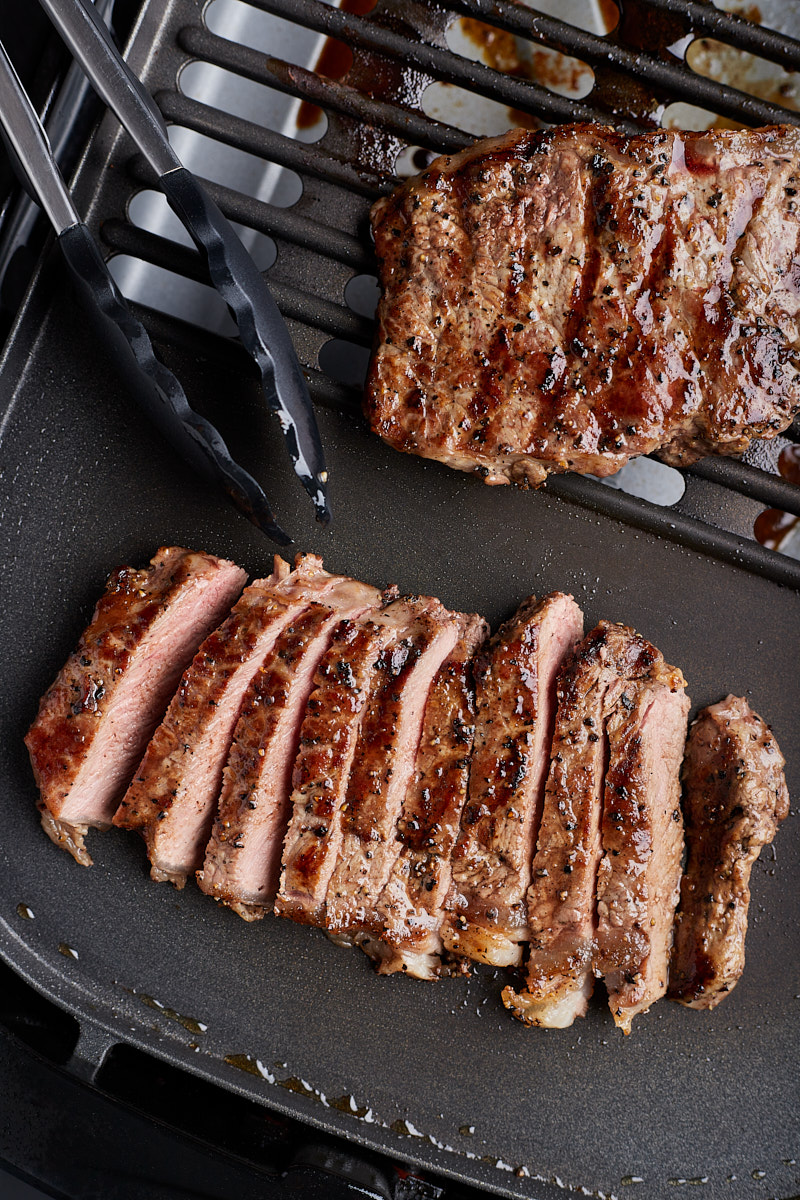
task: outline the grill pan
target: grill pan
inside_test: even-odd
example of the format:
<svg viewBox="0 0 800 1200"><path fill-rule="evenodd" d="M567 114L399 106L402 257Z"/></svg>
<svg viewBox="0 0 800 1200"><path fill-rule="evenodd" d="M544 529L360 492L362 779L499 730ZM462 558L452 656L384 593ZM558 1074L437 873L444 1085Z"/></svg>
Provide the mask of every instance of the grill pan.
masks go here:
<svg viewBox="0 0 800 1200"><path fill-rule="evenodd" d="M695 1184L706 1198L795 1197L800 1191L797 1076L800 849L796 811L754 869L747 965L742 983L717 1011L702 1015L662 1001L623 1040L599 999L584 1021L563 1032L525 1030L501 1008L501 975L479 968L471 979L428 985L397 977L377 979L364 956L336 949L320 933L272 919L251 927L188 887L184 893L150 883L138 838L93 835L94 869L80 870L41 835L22 737L42 692L75 642L107 574L121 562L144 562L161 542L183 543L235 558L256 575L266 567L270 550L258 535L197 483L139 419L77 310L57 261L47 256L39 269L2 363L0 542L5 613L0 693L0 953L20 974L78 1018L82 1029L69 1069L91 1080L112 1045L131 1044L246 1096L404 1161L513 1197L629 1194L653 1200ZM321 553L332 570L439 596L449 607L481 611L495 626L529 591L571 590L593 624L600 616L631 623L685 671L695 709L733 690L770 719L786 758L790 793L800 789L797 654L800 625L800 564L760 547L747 534L764 504L800 513L799 493L768 470L778 446L757 448L746 464L711 460L687 473L686 493L666 509L579 478L554 479L539 493L491 489L436 464L398 455L368 434L358 413L358 393L323 376L318 352L331 337L365 346L372 325L345 307L344 288L354 274L371 271L366 215L370 200L390 187L395 156L406 142L434 150L462 147L469 136L417 112L415 103L431 79L450 80L549 121L586 116L646 127L676 97L753 124L798 116L694 75L665 49L694 29L798 68L800 44L687 0L627 2L618 33L605 40L499 0L461 0L445 7L383 3L366 16L330 9L311 0L261 0L254 6L348 41L356 56L346 82L334 82L212 35L192 0L145 5L128 54L169 119L302 172L304 195L295 208L279 209L216 185L213 194L228 216L275 238L279 254L269 280L291 326L316 401L330 464L335 525L321 532L296 493L245 358L236 346L149 311L141 313L166 358L248 468L260 474L302 549ZM125 216L129 195L148 180L112 121L105 119L89 146L73 191L108 248L201 279L192 253L132 226ZM443 32L453 14L470 13L579 57L595 67L595 88L579 103L459 58L447 50ZM179 68L194 56L323 105L329 127L322 142L308 147L192 101L175 89Z"/></svg>

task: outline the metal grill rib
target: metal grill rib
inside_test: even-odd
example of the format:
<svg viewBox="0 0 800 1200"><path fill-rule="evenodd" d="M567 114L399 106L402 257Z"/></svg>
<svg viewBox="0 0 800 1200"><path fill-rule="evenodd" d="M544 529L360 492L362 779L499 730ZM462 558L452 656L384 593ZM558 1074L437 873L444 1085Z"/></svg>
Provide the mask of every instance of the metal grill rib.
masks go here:
<svg viewBox="0 0 800 1200"><path fill-rule="evenodd" d="M723 115L754 125L782 123L800 123L800 115L781 106L757 99L731 87L699 75L676 60L672 63L616 45L604 38L578 29L561 21L535 13L524 6L504 0L452 0L454 7L463 14L479 18L518 36L544 44L594 65L600 64L618 69L621 73L649 83L656 89L669 94L671 99L687 101ZM796 52L800 57L800 44L793 42ZM281 0L268 0L270 4Z"/></svg>
<svg viewBox="0 0 800 1200"><path fill-rule="evenodd" d="M252 6L298 25L363 48L388 55L440 81L454 84L514 108L530 112L548 122L568 122L573 121L602 122L607 114L594 106L560 96L535 83L500 73L485 65L461 57L446 49L416 41L372 22L315 0L247 0ZM633 123L623 119L617 123L620 128L636 128Z"/></svg>
<svg viewBox="0 0 800 1200"><path fill-rule="evenodd" d="M418 145L444 152L457 151L470 144L474 139L469 133L426 117L421 113L396 104L372 99L354 88L332 80L324 79L312 72L274 57L265 56L248 47L240 47L199 27L189 26L182 30L179 38L181 46L190 54L221 68L300 99L313 103L329 111L351 117L370 126L390 132L412 145Z"/></svg>
<svg viewBox="0 0 800 1200"><path fill-rule="evenodd" d="M727 13L702 0L648 0L649 7L685 17L688 26L699 34L703 34L779 64L788 70L800 69L800 41L731 13Z"/></svg>
<svg viewBox="0 0 800 1200"><path fill-rule="evenodd" d="M278 305L285 316L322 330L330 335L368 347L372 344L373 328L372 323L357 315L349 309L320 297L312 296L293 285L270 276L270 288ZM208 283L208 275L202 259L196 251L147 231L135 228L125 221L110 219L103 226L103 239L113 252L133 256L166 270L201 283ZM212 187L203 181L211 192Z"/></svg>

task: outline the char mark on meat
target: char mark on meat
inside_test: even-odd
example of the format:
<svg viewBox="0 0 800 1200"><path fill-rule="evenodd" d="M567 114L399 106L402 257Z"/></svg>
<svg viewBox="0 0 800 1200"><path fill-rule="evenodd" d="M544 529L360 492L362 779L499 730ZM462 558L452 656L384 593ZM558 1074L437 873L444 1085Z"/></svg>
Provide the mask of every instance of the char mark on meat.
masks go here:
<svg viewBox="0 0 800 1200"><path fill-rule="evenodd" d="M379 931L376 905L402 847L396 837L396 826L412 775L421 734L425 705L433 679L460 634L457 618L434 599L413 597L395 601L382 616L397 626L397 638L381 657L377 679L364 716L342 816L342 838L337 865L330 879L323 920L326 929L336 937L350 940L369 939ZM370 941L364 940L364 948L369 951Z"/></svg>
<svg viewBox="0 0 800 1200"><path fill-rule="evenodd" d="M675 908L678 901L684 843L680 796L680 769L685 743L689 704L681 671L666 664L659 653L646 679L627 681L616 697L605 721L608 752L601 831L603 853L597 877L597 951L594 964L596 973L604 975L614 1022L627 1034L633 1019L666 993Z"/></svg>
<svg viewBox="0 0 800 1200"><path fill-rule="evenodd" d="M686 871L681 884L681 898L670 970L669 997L696 1009L712 1009L734 988L743 971L752 866L764 845L770 844L789 809L789 797L783 772L784 759L768 726L749 706L745 698L731 696L701 712L691 728L683 770L684 800L688 854Z"/></svg>
<svg viewBox="0 0 800 1200"><path fill-rule="evenodd" d="M219 623L243 588L247 574L230 561L176 547L161 548L144 571L123 566L112 574L77 647L40 703L38 714L25 739L41 797L42 825L53 841L67 849L83 866L92 863L83 841L89 826L107 828L153 731L165 711L181 675L205 636Z"/></svg>
<svg viewBox="0 0 800 1200"><path fill-rule="evenodd" d="M373 207L373 227L382 283L378 339L369 374L365 406L372 429L396 448L479 473L489 483L520 482L537 485L552 471L612 475L632 457L657 451L673 465L688 465L706 453L741 454L753 437L771 437L786 428L800 407L800 306L797 288L800 229L796 209L800 131L790 126L754 130L620 134L602 126L576 125L540 131L516 130L437 161Z"/></svg>
<svg viewBox="0 0 800 1200"><path fill-rule="evenodd" d="M459 640L437 673L429 693L414 773L402 809L396 832L401 849L377 905L379 935L369 947L382 975L402 971L419 979L434 979L443 972L440 926L451 881L451 854L458 834L462 809L466 799L475 722L474 688L471 677L471 660L489 632L485 621L477 615L459 617Z"/></svg>
<svg viewBox="0 0 800 1200"><path fill-rule="evenodd" d="M158 881L169 881L182 888L188 875L200 868L210 834L224 768L241 704L250 682L286 626L329 590L337 578L323 571L321 561L313 555L299 556L293 573L278 558L273 575L248 586L226 621L206 639L183 676L165 717L152 738L134 778L114 818L114 824L143 833L151 864L151 876Z"/></svg>
<svg viewBox="0 0 800 1200"><path fill-rule="evenodd" d="M227 763L211 839L206 850L203 868L197 876L201 890L228 905L249 921L260 917L272 906L279 881L281 854L289 813L292 768L298 749L301 723L313 686L315 672L332 639L338 621L356 618L380 605L380 592L354 580L342 580L327 591L321 603L312 604L283 630L263 666L256 672L245 695Z"/></svg>
<svg viewBox="0 0 800 1200"><path fill-rule="evenodd" d="M522 944L529 938L526 898L541 811L555 712L555 681L558 671L583 633L583 614L570 596L555 592L538 603L531 596L475 659L476 729L467 800L462 812L460 833L453 853L451 890L441 936L445 947L453 953L496 965L518 965L522 956Z"/></svg>

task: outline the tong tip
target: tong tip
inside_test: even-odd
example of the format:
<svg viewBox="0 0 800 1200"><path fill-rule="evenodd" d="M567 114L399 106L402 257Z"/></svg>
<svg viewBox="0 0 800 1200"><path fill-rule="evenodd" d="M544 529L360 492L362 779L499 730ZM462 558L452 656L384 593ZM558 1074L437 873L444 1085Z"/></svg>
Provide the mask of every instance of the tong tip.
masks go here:
<svg viewBox="0 0 800 1200"><path fill-rule="evenodd" d="M328 475L326 470L316 475L310 480L311 486L307 488L315 507L317 522L325 527L330 523L332 515L327 495L326 487Z"/></svg>

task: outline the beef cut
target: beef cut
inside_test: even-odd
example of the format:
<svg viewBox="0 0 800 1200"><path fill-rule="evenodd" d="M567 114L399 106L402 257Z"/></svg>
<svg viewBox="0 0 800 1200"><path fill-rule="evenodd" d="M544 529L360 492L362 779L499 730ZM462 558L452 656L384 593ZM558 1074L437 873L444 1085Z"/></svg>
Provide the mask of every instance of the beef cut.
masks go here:
<svg viewBox="0 0 800 1200"><path fill-rule="evenodd" d="M200 868L209 836L222 781L222 774L242 701L252 679L286 626L332 587L337 578L324 571L320 558L300 555L294 572L277 556L273 574L248 586L226 621L205 640L184 675L161 724L156 731L114 818L114 825L142 832L148 849L152 878L182 887L188 875Z"/></svg>
<svg viewBox="0 0 800 1200"><path fill-rule="evenodd" d="M633 1019L666 993L675 909L678 901L684 843L680 796L680 774L690 705L681 671L666 664L659 652L646 678L625 683L606 721L609 760L605 781L601 831L603 851L597 878L597 950L594 962L596 972L604 975L614 1022L627 1034Z"/></svg>
<svg viewBox="0 0 800 1200"><path fill-rule="evenodd" d="M428 697L414 775L404 800L396 834L401 850L377 904L377 926L380 935L369 946L381 975L402 971L419 979L433 979L442 972L442 940L439 932L452 877L451 855L458 834L462 809L466 799L475 726L474 690L471 677L471 660L489 633L487 623L479 615L461 615L459 640L435 677Z"/></svg>
<svg viewBox="0 0 800 1200"><path fill-rule="evenodd" d="M374 587L346 578L329 588L320 602L312 604L284 629L262 667L256 672L245 695L224 774L215 822L198 880L201 890L231 907L247 920L259 918L272 906L279 881L282 848L289 814L292 769L298 749L300 728L318 664L328 648L337 623L342 619L352 619L378 607L382 596Z"/></svg>
<svg viewBox="0 0 800 1200"><path fill-rule="evenodd" d="M606 721L624 689L637 679L646 678L659 657L655 648L628 628L603 621L580 644L562 669L557 682L557 710L543 811L527 900L530 940L525 990L518 992L509 986L502 992L505 1005L527 1024L551 1028L568 1027L577 1016L584 1016L593 988L597 930L595 895L598 869L603 851L601 832L604 781L608 763Z"/></svg>
<svg viewBox="0 0 800 1200"><path fill-rule="evenodd" d="M384 651L397 640L398 627L391 602L385 615L369 616L359 621L342 621L317 672L300 733L300 750L294 767L291 816L283 850L283 872L274 911L304 925L322 925L328 885L341 850L343 812L359 737L368 702L384 665Z"/></svg>
<svg viewBox="0 0 800 1200"><path fill-rule="evenodd" d="M329 883L323 920L325 928L337 938L354 941L377 932L376 904L402 847L396 838L396 826L413 772L429 689L438 670L455 645L459 632L458 619L435 599L427 597L405 597L392 602L383 615L396 623L397 638L381 655L377 678L363 718L342 816L342 835L338 861Z"/></svg>
<svg viewBox="0 0 800 1200"><path fill-rule="evenodd" d="M467 801L462 812L460 833L452 857L452 886L442 930L443 944L450 952L499 966L520 964L524 943L529 937L526 898L541 811L553 728L556 674L584 631L582 612L570 596L555 592L539 602L531 596L499 630L475 659L476 728Z"/></svg>
<svg viewBox="0 0 800 1200"><path fill-rule="evenodd" d="M602 126L575 125L539 131L515 130L436 161L373 207L372 220L382 288L378 337L368 379L365 410L372 429L394 447L482 475L487 483L541 483L551 471L612 475L632 457L658 451L669 464L683 466L710 452L739 455L753 437L771 437L787 427L800 407L800 227L796 197L800 187L800 130L793 127L625 135Z"/></svg>
<svg viewBox="0 0 800 1200"><path fill-rule="evenodd" d="M713 1009L732 989L742 975L750 895L749 883L752 866L762 847L770 843L789 810L789 798L783 771L784 759L768 726L749 706L746 699L729 695L726 699L703 710L692 725L687 745L683 774L688 861L683 879L670 972L669 997L695 1009Z"/></svg>
<svg viewBox="0 0 800 1200"><path fill-rule="evenodd" d="M206 635L221 621L244 586L246 573L230 561L176 547L161 547L145 570L123 566L112 574L77 647L41 701L37 716L25 739L41 798L42 823L48 835L84 866L92 862L83 840L89 826L109 827L121 795L130 780L155 725L161 719L183 671Z"/></svg>

